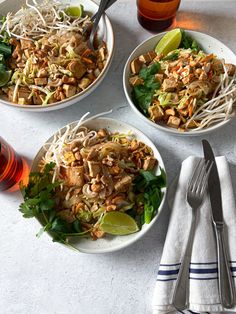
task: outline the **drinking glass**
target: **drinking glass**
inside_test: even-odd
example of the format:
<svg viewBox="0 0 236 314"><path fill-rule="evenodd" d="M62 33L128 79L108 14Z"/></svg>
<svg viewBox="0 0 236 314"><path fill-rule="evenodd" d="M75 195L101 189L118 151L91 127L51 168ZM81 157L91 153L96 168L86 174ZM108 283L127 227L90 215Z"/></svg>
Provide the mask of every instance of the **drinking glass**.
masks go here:
<svg viewBox="0 0 236 314"><path fill-rule="evenodd" d="M18 183L21 178L22 178L23 170L23 161L22 159L14 150L4 139L0 137L0 191L8 190Z"/></svg>
<svg viewBox="0 0 236 314"><path fill-rule="evenodd" d="M180 4L180 0L137 0L137 15L139 23L145 28L151 31L156 32L163 30L169 27L172 23L174 19Z"/></svg>

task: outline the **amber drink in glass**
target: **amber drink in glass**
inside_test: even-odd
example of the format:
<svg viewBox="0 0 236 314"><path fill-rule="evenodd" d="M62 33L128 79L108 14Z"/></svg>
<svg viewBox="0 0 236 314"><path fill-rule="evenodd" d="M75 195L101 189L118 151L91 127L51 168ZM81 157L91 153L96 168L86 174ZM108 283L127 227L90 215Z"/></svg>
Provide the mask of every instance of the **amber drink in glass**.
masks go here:
<svg viewBox="0 0 236 314"><path fill-rule="evenodd" d="M153 32L161 31L167 28L172 24L175 17L180 4L180 0L137 0L137 8L138 12L137 13L139 23L145 28Z"/></svg>
<svg viewBox="0 0 236 314"><path fill-rule="evenodd" d="M17 184L22 177L23 169L23 163L22 159L13 149L7 142L0 137L0 191L3 191L8 190Z"/></svg>

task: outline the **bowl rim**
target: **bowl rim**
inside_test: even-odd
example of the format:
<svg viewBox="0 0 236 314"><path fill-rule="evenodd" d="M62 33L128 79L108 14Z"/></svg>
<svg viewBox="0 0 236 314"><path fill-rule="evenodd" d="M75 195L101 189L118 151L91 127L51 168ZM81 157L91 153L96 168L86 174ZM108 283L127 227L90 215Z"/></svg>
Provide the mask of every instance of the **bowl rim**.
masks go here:
<svg viewBox="0 0 236 314"><path fill-rule="evenodd" d="M41 111L39 110L45 111L48 109L52 109L58 106L58 110L64 107L70 101L75 101L76 98L80 97L84 98L86 95L86 93L92 92L98 83L102 81L106 74L111 64L114 54L115 39L114 34L113 28L110 20L106 13L104 13L104 24L106 27L106 31L107 33L109 29L109 33L111 37L111 49L109 52L107 61L99 76L84 90L77 94L73 96L57 102L51 104L43 105L22 105L11 102L4 99L0 98L0 103L15 108L23 109L25 110L29 109L29 111ZM97 8L99 7L97 3L93 0L86 0L93 3ZM78 99L78 101L82 100L83 99Z"/></svg>
<svg viewBox="0 0 236 314"><path fill-rule="evenodd" d="M122 242L118 244L113 248L112 247L104 248L100 248L94 252L92 249L80 248L75 247L71 244L67 245L59 242L59 244L71 249L75 249L81 253L93 254L108 253L114 252L125 248L129 246L137 241L147 233L153 226L163 211L167 196L168 184L168 179L166 174L166 187L162 188L163 196L162 200L159 206L156 214L153 218L149 224L144 224L147 228L141 228L138 232L134 233L135 237L130 239L128 242ZM166 173L166 168L162 157L159 151L156 146L150 138L139 129L130 124L117 119L110 118L104 117L90 117L82 122L81 126L86 124L92 121L100 120L104 121L104 124L109 124L110 121L117 124L120 124L121 127L124 126L127 128L131 128L132 131L137 132L138 137L140 133L144 138L146 140L151 143L155 150L154 155L158 155L157 160L158 158L158 167L155 172L156 174L160 168L160 164ZM43 148L44 150L44 145L48 142L60 131L62 132L67 126L80 122L77 120L69 123L59 129L50 136L39 149L32 162L30 173L36 171L38 167L38 161L42 154ZM51 238L52 236L49 231L45 233ZM37 217L36 219L42 227L43 225ZM119 237L125 237L124 235Z"/></svg>
<svg viewBox="0 0 236 314"><path fill-rule="evenodd" d="M148 124L156 129L178 136L196 136L206 134L212 132L216 129L218 129L229 123L232 119L233 117L229 118L229 119L209 127L208 128L196 131L180 132L177 130L173 128L156 123L149 119L136 107L131 98L127 89L126 78L126 72L129 67L129 65L133 58L133 54L141 47L145 45L148 41L153 39L157 37L161 37L165 35L168 31L165 31L151 36L143 41L132 51L125 64L123 72L123 87L126 98L129 104L137 115L144 121L146 121ZM222 42L216 38L212 36L202 32L185 29L186 32L191 34L198 34L206 36L219 44L233 54L236 59L236 54L227 46Z"/></svg>

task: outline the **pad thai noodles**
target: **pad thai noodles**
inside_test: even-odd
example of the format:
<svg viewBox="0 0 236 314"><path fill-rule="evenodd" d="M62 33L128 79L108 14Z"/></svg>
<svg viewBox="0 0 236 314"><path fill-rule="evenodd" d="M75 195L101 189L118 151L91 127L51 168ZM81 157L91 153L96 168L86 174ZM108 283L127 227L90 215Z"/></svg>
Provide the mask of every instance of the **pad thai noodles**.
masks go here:
<svg viewBox="0 0 236 314"><path fill-rule="evenodd" d="M4 79L0 83L0 93L6 95L9 101L23 105L48 105L71 97L85 90L89 85L93 83L100 74L105 66L108 54L105 42L98 43L95 52L89 48L87 42L92 26L91 18L83 12L83 7L80 6L81 12L81 16L74 16L70 14L69 6L54 0L45 0L39 3L35 0L31 3L27 0L26 6L14 14L9 13L2 20L2 24L0 34L0 64L3 57L4 59L0 67L4 75ZM9 50L7 54L3 51L1 59L1 47Z"/></svg>
<svg viewBox="0 0 236 314"><path fill-rule="evenodd" d="M198 46L193 48L195 49L182 47L172 51L165 55L161 54L157 55L154 51L150 51L134 59L131 63L131 72L130 83L133 89L132 96L134 102L137 106L148 118L156 123L165 124L171 128L175 128L182 132L194 130L199 130L224 121L228 119L234 115L234 105L236 101L236 66L232 64L227 64L224 60L220 59L213 53L207 54L200 50Z"/></svg>
<svg viewBox="0 0 236 314"><path fill-rule="evenodd" d="M28 186L23 188L24 202L21 206L21 211L25 217L40 216L45 230L48 230L61 237L84 235L90 235L94 240L103 237L105 233L101 226L102 219L107 213L116 212L126 213L135 220L139 230L144 223L149 223L156 214L163 196L162 188L165 184L165 175L163 169L159 175L155 175L158 164L158 160L154 157L152 149L142 142L137 140L134 134L113 133L106 129L91 129L79 124L71 125L56 134L51 142L45 145L45 154L39 164L40 173L32 173ZM41 206L41 196L46 193L47 197L46 211L44 200ZM60 230L53 228L59 219ZM48 199L54 204L51 208L48 204ZM53 189L53 196L47 193ZM33 206L37 203L37 209ZM53 222L49 220L53 216Z"/></svg>

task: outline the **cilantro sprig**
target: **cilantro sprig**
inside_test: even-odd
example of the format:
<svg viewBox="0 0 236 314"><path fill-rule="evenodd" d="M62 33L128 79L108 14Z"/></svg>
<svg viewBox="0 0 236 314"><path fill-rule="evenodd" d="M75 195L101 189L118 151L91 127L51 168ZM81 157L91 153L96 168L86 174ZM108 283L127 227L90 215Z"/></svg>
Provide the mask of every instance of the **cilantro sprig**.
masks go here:
<svg viewBox="0 0 236 314"><path fill-rule="evenodd" d="M4 17L0 17L0 64L0 87L5 86L8 82L9 81L12 74L12 73L13 72L8 69L7 60L12 54L12 47L9 43L9 37L8 33L4 30L4 26L6 21L6 18Z"/></svg>
<svg viewBox="0 0 236 314"><path fill-rule="evenodd" d="M21 192L23 196L24 200L19 209L22 214L24 218L29 218L36 217L44 225L37 234L38 238L43 232L48 231L52 236L54 241L61 242L67 244L67 236L82 236L87 233L81 229L80 221L76 220L72 223L68 223L64 220L58 215L57 200L56 196L57 188L62 183L58 181L52 183L52 172L55 166L55 163L50 163L45 165L43 172L32 172L29 177L29 183L25 186L21 185Z"/></svg>
<svg viewBox="0 0 236 314"><path fill-rule="evenodd" d="M197 53L200 49L200 47L196 40L195 40L190 36L186 34L185 30L181 30L182 36L181 42L179 48L189 49L189 48L193 50L193 51L197 51Z"/></svg>
<svg viewBox="0 0 236 314"><path fill-rule="evenodd" d="M160 83L157 79L156 81L155 74L159 73L160 67L160 63L156 62L151 65L147 67L142 68L139 73L139 77L143 80L143 84L138 85L134 87L132 94L132 97L134 102L141 110L145 114L147 114L148 109L153 99L153 96L156 90L160 89Z"/></svg>
<svg viewBox="0 0 236 314"><path fill-rule="evenodd" d="M136 193L142 193L139 195L143 196L138 200L143 203L144 207L143 219L140 220L144 223L150 223L153 218L156 214L163 197L163 193L161 189L166 186L166 176L165 172L162 168L160 175L156 176L153 172L149 171L141 170L139 176L137 176L134 182L134 189Z"/></svg>

